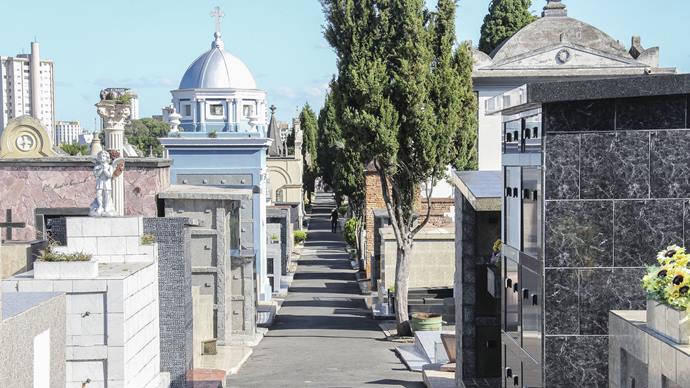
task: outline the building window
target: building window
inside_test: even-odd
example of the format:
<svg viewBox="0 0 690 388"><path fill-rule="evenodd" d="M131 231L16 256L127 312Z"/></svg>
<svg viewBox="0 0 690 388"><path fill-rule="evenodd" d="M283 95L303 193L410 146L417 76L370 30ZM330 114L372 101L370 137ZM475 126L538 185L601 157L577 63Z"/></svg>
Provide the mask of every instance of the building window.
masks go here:
<svg viewBox="0 0 690 388"><path fill-rule="evenodd" d="M186 116L191 116L191 105L189 104L185 104L183 108L184 114Z"/></svg>
<svg viewBox="0 0 690 388"><path fill-rule="evenodd" d="M214 105L210 105L210 114L213 116L223 116L223 105L221 104L212 104Z"/></svg>
<svg viewBox="0 0 690 388"><path fill-rule="evenodd" d="M243 115L245 118L249 118L253 116L253 106L251 105L244 105L243 108Z"/></svg>

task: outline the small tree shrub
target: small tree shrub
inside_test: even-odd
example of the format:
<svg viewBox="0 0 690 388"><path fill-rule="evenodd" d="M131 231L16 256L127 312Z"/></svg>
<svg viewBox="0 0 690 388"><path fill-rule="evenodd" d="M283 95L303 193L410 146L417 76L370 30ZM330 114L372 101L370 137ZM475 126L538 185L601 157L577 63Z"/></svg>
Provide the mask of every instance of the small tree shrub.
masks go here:
<svg viewBox="0 0 690 388"><path fill-rule="evenodd" d="M357 247L357 230L358 222L356 218L351 218L347 220L344 226L344 238L347 244L353 247Z"/></svg>
<svg viewBox="0 0 690 388"><path fill-rule="evenodd" d="M299 244L305 241L307 237L307 232L298 230L294 232L294 242L297 244Z"/></svg>

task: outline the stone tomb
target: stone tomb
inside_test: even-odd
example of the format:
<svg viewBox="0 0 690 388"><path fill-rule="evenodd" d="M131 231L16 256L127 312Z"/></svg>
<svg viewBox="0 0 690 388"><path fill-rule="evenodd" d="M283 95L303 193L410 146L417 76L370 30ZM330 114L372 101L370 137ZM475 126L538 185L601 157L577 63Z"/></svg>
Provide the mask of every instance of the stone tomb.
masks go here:
<svg viewBox="0 0 690 388"><path fill-rule="evenodd" d="M267 222L281 225L280 226L280 231L281 267L281 273L283 276L288 275L288 271L292 252L294 247L294 226L292 222L292 215L295 210L285 206L269 206L267 209Z"/></svg>
<svg viewBox="0 0 690 388"><path fill-rule="evenodd" d="M282 257L283 259L282 246L283 246L281 236L282 235L281 224L271 223L267 223L267 249L268 271L269 281L272 287L274 293L280 293L282 272Z"/></svg>
<svg viewBox="0 0 690 388"><path fill-rule="evenodd" d="M690 386L690 345L681 345L651 329L646 322L646 312L642 310L630 310L626 311L609 311L609 388L643 387L650 388L678 388Z"/></svg>
<svg viewBox="0 0 690 388"><path fill-rule="evenodd" d="M142 217L118 217L114 218L66 218L67 246L55 249L66 252L81 252L93 254L92 262L97 264L97 275L87 277L82 269L89 266L90 262L48 263L43 262L35 270L24 273L3 281L2 286L4 293L44 292L64 292L66 296L66 377L67 387L81 388L86 381L89 387L152 387L167 386L167 376L160 373L159 319L157 253L157 245L142 245L143 223ZM77 268L65 273L63 264L70 264Z"/></svg>
<svg viewBox="0 0 690 388"><path fill-rule="evenodd" d="M476 379L500 378L501 350L501 317L500 308L501 288L500 284L501 274L500 268L492 260L492 250L494 242L500 239L502 179L501 171L457 171L452 174L450 181L455 186L455 294L456 345L458 365L456 372L456 381L457 385Z"/></svg>
<svg viewBox="0 0 690 388"><path fill-rule="evenodd" d="M195 353L213 356L212 352L202 350L202 344L212 342L220 346L234 344L250 344L257 341L256 321L257 285L253 268L255 256L252 243L254 239L253 220L252 191L244 188L213 187L184 185L174 185L159 196L163 199L166 217L185 217L197 226L190 227L191 239L190 246L191 252L192 294L197 296L193 300L194 318L194 343Z"/></svg>
<svg viewBox="0 0 690 388"><path fill-rule="evenodd" d="M608 379L609 311L644 309L646 296L639 284L647 266L653 264L658 250L672 244L685 245L690 237L688 204L690 189L687 172L690 168L690 154L682 152L690 143L688 120L689 75L656 75L640 77L528 84L491 101L497 112L501 110L504 123L503 165L505 188L503 195L502 305L503 319L502 339L505 381L521 386L606 386Z"/></svg>

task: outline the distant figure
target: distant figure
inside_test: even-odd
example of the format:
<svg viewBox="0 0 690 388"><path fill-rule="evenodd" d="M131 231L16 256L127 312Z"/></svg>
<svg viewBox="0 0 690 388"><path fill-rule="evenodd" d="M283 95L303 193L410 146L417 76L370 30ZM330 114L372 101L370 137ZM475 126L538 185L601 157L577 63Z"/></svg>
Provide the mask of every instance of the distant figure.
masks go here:
<svg viewBox="0 0 690 388"><path fill-rule="evenodd" d="M335 233L337 229L339 216L337 208L335 208L331 213L331 218L330 216L331 221L331 225L332 233Z"/></svg>

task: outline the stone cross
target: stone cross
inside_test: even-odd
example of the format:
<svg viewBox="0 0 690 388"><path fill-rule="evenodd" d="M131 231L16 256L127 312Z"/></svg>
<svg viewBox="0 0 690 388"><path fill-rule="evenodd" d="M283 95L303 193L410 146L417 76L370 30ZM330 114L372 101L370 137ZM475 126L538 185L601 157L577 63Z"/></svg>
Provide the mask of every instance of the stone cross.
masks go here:
<svg viewBox="0 0 690 388"><path fill-rule="evenodd" d="M11 242L12 238L12 229L21 228L27 227L24 222L12 222L12 213L11 209L6 209L6 215L5 222L0 224L0 228L5 228L6 240Z"/></svg>
<svg viewBox="0 0 690 388"><path fill-rule="evenodd" d="M217 6L214 9L210 14L211 17L215 18L215 25L216 33L220 33L221 31L221 20L225 15L225 14L221 9L221 8Z"/></svg>

